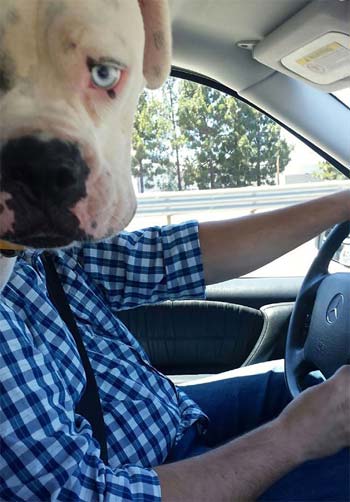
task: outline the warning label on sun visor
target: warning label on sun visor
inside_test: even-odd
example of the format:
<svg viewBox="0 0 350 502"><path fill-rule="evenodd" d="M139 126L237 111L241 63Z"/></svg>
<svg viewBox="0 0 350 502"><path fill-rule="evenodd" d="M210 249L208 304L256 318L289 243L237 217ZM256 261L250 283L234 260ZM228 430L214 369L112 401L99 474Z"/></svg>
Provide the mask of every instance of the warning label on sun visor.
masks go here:
<svg viewBox="0 0 350 502"><path fill-rule="evenodd" d="M297 63L302 66L307 68L308 70L319 74L323 74L342 69L346 70L350 70L350 49L337 42L332 42L296 60Z"/></svg>

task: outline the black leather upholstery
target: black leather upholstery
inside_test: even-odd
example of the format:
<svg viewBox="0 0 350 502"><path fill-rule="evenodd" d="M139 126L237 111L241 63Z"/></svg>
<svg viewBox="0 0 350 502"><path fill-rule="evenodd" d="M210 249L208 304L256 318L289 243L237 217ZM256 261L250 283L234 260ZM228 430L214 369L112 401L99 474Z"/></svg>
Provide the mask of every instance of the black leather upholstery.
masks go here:
<svg viewBox="0 0 350 502"><path fill-rule="evenodd" d="M119 312L118 316L127 326L141 343L148 354L154 366L164 373L169 374L188 374L217 373L241 366L248 357L256 342L262 330L264 319L260 311L250 308L223 302L185 300L146 306Z"/></svg>
<svg viewBox="0 0 350 502"><path fill-rule="evenodd" d="M244 365L250 365L270 360L283 358L285 354L285 346L289 321L294 305L294 303L279 303L270 305L266 305L261 308L261 311L264 317L264 323L263 328L255 346L245 362Z"/></svg>

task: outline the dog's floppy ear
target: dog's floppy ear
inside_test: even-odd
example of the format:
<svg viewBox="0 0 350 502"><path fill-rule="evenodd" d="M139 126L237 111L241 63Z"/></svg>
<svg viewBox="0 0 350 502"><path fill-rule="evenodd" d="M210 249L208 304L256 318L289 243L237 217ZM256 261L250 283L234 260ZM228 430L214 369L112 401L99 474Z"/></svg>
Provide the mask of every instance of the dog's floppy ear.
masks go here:
<svg viewBox="0 0 350 502"><path fill-rule="evenodd" d="M143 70L146 83L148 88L153 89L160 87L169 75L171 64L171 28L168 3L168 0L138 0L143 18L145 33L145 40L144 63Z"/></svg>

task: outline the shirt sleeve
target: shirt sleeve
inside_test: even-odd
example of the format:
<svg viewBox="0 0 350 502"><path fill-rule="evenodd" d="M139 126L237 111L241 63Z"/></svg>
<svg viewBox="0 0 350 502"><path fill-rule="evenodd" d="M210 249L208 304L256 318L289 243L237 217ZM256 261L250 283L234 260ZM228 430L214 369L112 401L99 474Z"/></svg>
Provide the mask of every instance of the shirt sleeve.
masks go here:
<svg viewBox="0 0 350 502"><path fill-rule="evenodd" d="M178 298L203 298L205 289L203 269L198 233L198 222L191 221L178 225L172 225L161 227L155 227L133 232L123 232L112 238L101 242L83 246L79 251L79 260L88 276L102 292L107 300L114 309L119 310L133 307L143 304Z"/></svg>
<svg viewBox="0 0 350 502"><path fill-rule="evenodd" d="M0 341L1 345L0 368L1 375L0 386L1 399L0 426L0 501L38 501L51 500L88 502L95 501L161 501L161 494L159 481L155 470L139 465L121 465L114 468L105 465L99 457L100 450L98 444L92 437L91 427L85 419L75 414L72 400L53 361L35 347L24 327L11 321L12 312L7 312L2 308L0 315Z"/></svg>

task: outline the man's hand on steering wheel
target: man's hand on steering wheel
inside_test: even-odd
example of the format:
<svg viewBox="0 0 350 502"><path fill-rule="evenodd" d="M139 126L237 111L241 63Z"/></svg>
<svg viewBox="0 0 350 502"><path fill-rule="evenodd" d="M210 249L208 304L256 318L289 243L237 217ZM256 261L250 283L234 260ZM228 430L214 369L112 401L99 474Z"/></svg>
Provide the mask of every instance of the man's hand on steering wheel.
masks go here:
<svg viewBox="0 0 350 502"><path fill-rule="evenodd" d="M346 365L340 368L330 379L303 392L287 406L278 419L289 437L301 462L328 456L336 453L342 449L350 446L350 366Z"/></svg>

